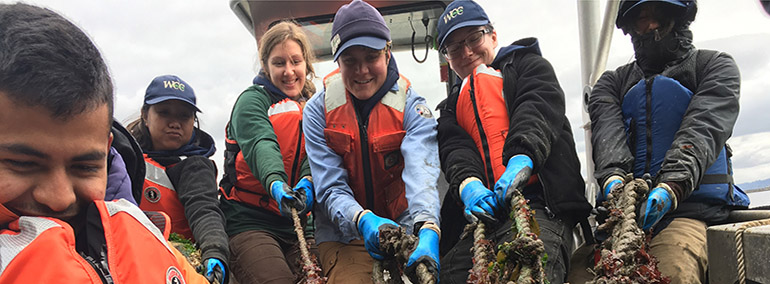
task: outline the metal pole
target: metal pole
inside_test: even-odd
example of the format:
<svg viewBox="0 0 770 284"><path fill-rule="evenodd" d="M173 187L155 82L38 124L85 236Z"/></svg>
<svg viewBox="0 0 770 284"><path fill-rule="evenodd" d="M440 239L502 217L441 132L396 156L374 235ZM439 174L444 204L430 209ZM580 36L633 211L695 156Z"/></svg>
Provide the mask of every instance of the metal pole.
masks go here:
<svg viewBox="0 0 770 284"><path fill-rule="evenodd" d="M598 186L594 176L594 167L591 140L591 125L590 118L587 111L587 105L591 90L597 80L606 67L606 64L613 33L616 14L619 4L619 0L611 0L607 1L600 33L598 29L598 23L599 19L598 10L599 1L583 0L578 0L578 12L581 52L581 65L583 89L583 104L582 113L583 123L582 127L585 133L586 171L586 196L590 203L594 204Z"/></svg>

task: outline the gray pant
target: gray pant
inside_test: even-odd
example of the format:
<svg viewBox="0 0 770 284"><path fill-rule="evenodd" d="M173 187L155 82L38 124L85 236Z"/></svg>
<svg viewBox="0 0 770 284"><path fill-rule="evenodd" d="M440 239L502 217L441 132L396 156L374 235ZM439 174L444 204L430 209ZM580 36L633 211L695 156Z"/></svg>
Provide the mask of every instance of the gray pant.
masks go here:
<svg viewBox="0 0 770 284"><path fill-rule="evenodd" d="M544 207L533 204L535 211L535 218L541 230L539 237L544 243L546 253L548 257L545 269L546 276L551 284L559 284L564 283L569 267L569 260L572 250L572 229L575 224L569 224L556 217L549 217ZM440 283L465 283L472 267L472 257L471 248L473 244L473 238L469 236L457 243L441 260ZM511 230L512 220L509 219L496 229L492 234L488 234L488 239L497 244L512 240L514 236Z"/></svg>

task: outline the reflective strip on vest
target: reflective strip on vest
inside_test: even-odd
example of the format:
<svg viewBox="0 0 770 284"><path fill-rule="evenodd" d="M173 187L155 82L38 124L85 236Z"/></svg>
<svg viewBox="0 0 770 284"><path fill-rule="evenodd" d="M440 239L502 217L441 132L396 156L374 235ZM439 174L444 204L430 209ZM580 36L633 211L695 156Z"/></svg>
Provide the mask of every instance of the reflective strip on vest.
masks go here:
<svg viewBox="0 0 770 284"><path fill-rule="evenodd" d="M21 216L18 221L19 227L19 234L0 234L0 275L16 256L46 230L62 226L51 220L39 217Z"/></svg>
<svg viewBox="0 0 770 284"><path fill-rule="evenodd" d="M387 92L382 98L380 102L384 105L388 106L398 111L403 113L405 108L406 100L406 93L408 86L408 82L405 80L397 79L398 88L398 92ZM338 82L341 84L341 80Z"/></svg>
<svg viewBox="0 0 770 284"><path fill-rule="evenodd" d="M166 241L164 237L162 232L156 227L140 209L132 204L128 201L124 199L119 199L119 200L107 202L104 202L106 208L111 218L112 217L120 212L124 212L131 216L135 219L145 227L167 248L169 252L173 254L173 252Z"/></svg>
<svg viewBox="0 0 770 284"><path fill-rule="evenodd" d="M289 99L285 100L272 105L268 110L268 116L271 116L283 113L296 111L294 112L296 112L300 111L299 107L297 103Z"/></svg>
<svg viewBox="0 0 770 284"><path fill-rule="evenodd" d="M160 167L150 162L145 159L145 163L146 169L145 179L162 186L174 191L175 189L168 176L166 172L165 168Z"/></svg>
<svg viewBox="0 0 770 284"><path fill-rule="evenodd" d="M346 94L345 86L341 79L341 74L342 73L338 72L325 78L324 82L326 90L325 92L326 94L324 99L327 113L345 104L347 100L346 95L328 95L331 94Z"/></svg>

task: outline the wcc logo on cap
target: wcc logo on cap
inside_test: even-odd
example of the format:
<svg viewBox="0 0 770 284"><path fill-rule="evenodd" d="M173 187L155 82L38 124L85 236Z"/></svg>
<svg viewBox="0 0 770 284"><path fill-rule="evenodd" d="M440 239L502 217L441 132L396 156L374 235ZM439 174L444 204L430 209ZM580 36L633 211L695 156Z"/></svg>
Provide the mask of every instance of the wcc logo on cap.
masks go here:
<svg viewBox="0 0 770 284"><path fill-rule="evenodd" d="M163 81L163 84L164 88L170 88L178 90L184 92L185 88L185 84L179 81L175 81L165 80L167 81Z"/></svg>
<svg viewBox="0 0 770 284"><path fill-rule="evenodd" d="M490 24L490 21L483 9L478 3L468 0L456 0L448 5L444 12L443 11L437 25L439 46L443 47L449 34L456 30L464 27L481 26Z"/></svg>
<svg viewBox="0 0 770 284"><path fill-rule="evenodd" d="M443 18L445 24L449 21L463 14L463 6L459 6L446 13Z"/></svg>
<svg viewBox="0 0 770 284"><path fill-rule="evenodd" d="M163 75L161 76L155 77L148 87L145 94L144 103L149 105L153 105L159 103L169 100L181 100L191 105L200 113L200 109L196 106L196 98L193 88L183 80L177 76L173 75Z"/></svg>

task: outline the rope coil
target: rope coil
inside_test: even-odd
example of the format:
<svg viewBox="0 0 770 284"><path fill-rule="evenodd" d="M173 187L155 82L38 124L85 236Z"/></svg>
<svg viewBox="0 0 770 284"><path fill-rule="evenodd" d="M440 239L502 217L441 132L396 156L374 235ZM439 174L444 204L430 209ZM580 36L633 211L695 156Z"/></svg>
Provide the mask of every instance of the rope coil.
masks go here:
<svg viewBox="0 0 770 284"><path fill-rule="evenodd" d="M738 283L742 284L746 284L746 269L744 260L743 239L743 235L746 230L750 228L759 226L770 225L770 219L765 219L761 220L757 220L746 223L737 228L735 233L736 251L736 255L738 275Z"/></svg>

